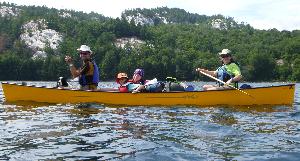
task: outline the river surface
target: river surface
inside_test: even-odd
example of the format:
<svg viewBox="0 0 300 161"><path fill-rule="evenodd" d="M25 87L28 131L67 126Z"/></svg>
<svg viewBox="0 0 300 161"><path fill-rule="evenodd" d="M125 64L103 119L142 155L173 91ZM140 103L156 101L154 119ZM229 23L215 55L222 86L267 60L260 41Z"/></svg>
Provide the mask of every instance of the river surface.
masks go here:
<svg viewBox="0 0 300 161"><path fill-rule="evenodd" d="M245 107L241 108L233 107L176 107L126 107L116 108L98 104L30 104L26 103L14 104L5 103L4 95L0 84L0 160L95 160L156 161L235 160L299 160L300 156L300 85L299 82L296 86L295 100L293 106L255 107ZM29 84L54 86L55 82L26 82ZM258 83L250 85L256 86L275 85L286 83ZM104 82L102 87L116 87L114 82ZM188 82L200 88L204 82Z"/></svg>

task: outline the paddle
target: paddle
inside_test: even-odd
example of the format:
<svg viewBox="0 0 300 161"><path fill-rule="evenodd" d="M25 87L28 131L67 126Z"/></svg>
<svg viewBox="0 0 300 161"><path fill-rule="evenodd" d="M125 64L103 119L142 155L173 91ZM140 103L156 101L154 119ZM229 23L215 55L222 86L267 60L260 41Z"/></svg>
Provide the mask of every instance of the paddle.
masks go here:
<svg viewBox="0 0 300 161"><path fill-rule="evenodd" d="M221 83L226 84L225 82L208 74L204 72L199 70L200 73L209 77ZM247 93L229 84L226 85L237 90L243 93L244 94L245 94L251 97L251 98L255 98L254 97Z"/></svg>

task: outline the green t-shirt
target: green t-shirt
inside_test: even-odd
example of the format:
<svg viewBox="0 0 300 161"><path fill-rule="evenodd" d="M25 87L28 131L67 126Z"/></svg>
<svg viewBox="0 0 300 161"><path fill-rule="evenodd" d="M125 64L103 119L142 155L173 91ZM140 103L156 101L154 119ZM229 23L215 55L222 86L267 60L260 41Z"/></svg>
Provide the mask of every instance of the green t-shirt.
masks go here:
<svg viewBox="0 0 300 161"><path fill-rule="evenodd" d="M241 73L240 69L236 63L231 63L227 65L225 65L225 67L228 73L235 76L240 75L241 75Z"/></svg>

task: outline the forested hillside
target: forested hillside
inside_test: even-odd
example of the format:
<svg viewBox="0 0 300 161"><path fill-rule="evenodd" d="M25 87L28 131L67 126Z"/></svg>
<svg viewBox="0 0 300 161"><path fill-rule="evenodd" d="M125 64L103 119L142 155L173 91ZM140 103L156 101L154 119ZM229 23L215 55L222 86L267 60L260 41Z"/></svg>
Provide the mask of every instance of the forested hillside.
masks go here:
<svg viewBox="0 0 300 161"><path fill-rule="evenodd" d="M241 66L245 81L300 81L300 30L289 31L267 30L256 30L248 24L234 22L233 18L220 15L208 16L189 13L179 8L167 8L141 9L127 10L122 13L121 18L114 19L95 13L86 13L69 10L60 10L44 7L28 6L17 6L13 4L0 3L0 80L55 80L60 76L70 77L69 69L64 60L65 55L71 55L75 58L76 64L81 64L76 49L82 44L89 45L93 51L93 56L101 71L101 80L113 80L116 74L121 71L131 74L135 68L144 68L147 79L155 78L162 79L168 76L176 77L180 80L209 80L193 72L196 67L202 67L210 69L214 69L221 64L217 55L224 47L232 50L234 57Z"/></svg>

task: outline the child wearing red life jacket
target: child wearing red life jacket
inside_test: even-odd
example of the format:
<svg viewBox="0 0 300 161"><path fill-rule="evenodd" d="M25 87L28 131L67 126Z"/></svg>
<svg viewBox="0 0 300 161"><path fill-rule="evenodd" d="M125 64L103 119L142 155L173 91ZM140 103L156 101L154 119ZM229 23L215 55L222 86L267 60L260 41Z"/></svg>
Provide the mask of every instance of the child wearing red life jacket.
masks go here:
<svg viewBox="0 0 300 161"><path fill-rule="evenodd" d="M119 89L118 87L120 93L121 92L131 92L136 89L140 86L140 84L136 84L132 82L131 83L128 79L128 77L126 73L118 73L116 81L119 85L120 83Z"/></svg>
<svg viewBox="0 0 300 161"><path fill-rule="evenodd" d="M116 81L120 86L119 87L119 91L122 92L129 92L127 87L128 77L126 73L118 73Z"/></svg>

